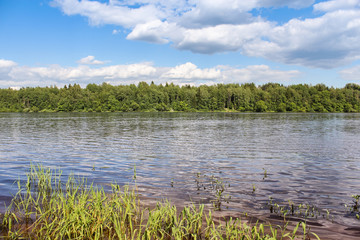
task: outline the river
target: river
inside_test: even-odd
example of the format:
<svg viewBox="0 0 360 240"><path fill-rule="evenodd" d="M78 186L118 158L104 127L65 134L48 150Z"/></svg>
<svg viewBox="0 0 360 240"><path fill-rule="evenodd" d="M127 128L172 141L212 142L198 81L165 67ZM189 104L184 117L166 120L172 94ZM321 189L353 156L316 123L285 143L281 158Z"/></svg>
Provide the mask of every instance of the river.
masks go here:
<svg viewBox="0 0 360 240"><path fill-rule="evenodd" d="M258 113L0 113L0 210L4 212L4 203L8 204L12 194L16 193L16 187L13 183L18 179L24 179L31 163L62 170L65 177L72 173L78 176L86 176L89 180L106 187L113 182L125 184L131 181L136 167L136 183L142 195L157 199L165 198L187 202L191 200L211 205L216 199L214 185L224 187L222 207L238 212L259 213L269 213L269 197L275 203L286 205L290 200L294 205L305 204L318 208L320 219L328 211L332 222L355 227L360 223L343 205L352 203L351 195L360 193L360 114Z"/></svg>

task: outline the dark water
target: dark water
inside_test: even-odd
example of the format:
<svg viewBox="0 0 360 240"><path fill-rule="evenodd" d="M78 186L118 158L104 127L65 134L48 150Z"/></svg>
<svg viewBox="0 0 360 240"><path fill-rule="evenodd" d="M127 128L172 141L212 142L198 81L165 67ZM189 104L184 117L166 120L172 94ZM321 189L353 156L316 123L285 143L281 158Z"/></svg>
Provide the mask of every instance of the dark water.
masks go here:
<svg viewBox="0 0 360 240"><path fill-rule="evenodd" d="M32 114L0 113L0 204L2 209L16 188L13 182L18 179L22 179L31 162L62 169L67 176L71 171L76 175L85 176L97 183L107 185L114 182L124 184L132 180L134 164L136 165L137 185L144 196L159 198L164 197L186 201L190 199L207 203L215 199L214 194L208 187L212 179L222 180L226 185L225 193L232 197L228 205L233 211L248 212L269 212L267 205L270 196L279 203L285 203L290 200L297 204L304 203L314 205L320 209L329 209L336 222L352 226L359 226L360 222L346 212L344 205L352 202L351 195L360 193L360 114L246 114L224 113L44 113ZM263 180L265 169L268 176Z"/></svg>

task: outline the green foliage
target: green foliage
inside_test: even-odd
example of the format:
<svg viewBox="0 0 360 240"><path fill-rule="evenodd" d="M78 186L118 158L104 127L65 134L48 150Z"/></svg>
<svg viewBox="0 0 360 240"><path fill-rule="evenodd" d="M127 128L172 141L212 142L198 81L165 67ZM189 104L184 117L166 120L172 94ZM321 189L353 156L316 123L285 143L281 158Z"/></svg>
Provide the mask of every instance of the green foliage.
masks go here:
<svg viewBox="0 0 360 240"><path fill-rule="evenodd" d="M8 89L0 89L0 112L55 112L59 111L70 112L120 112L143 111L228 111L253 112L360 112L360 85L354 84L347 84L344 88L338 89L326 87L323 83L314 86L303 84L285 86L274 83L269 83L259 86L253 84L221 84L210 86L204 85L197 87L187 85L182 87L172 84L158 85L141 82L137 85L124 85L114 86L104 83L100 85L94 84L88 84L85 89L76 84L70 85L59 88L55 86L48 87L22 88L18 90Z"/></svg>
<svg viewBox="0 0 360 240"><path fill-rule="evenodd" d="M232 219L214 219L211 211L205 212L204 205L197 206L185 206L180 213L175 206L166 201L162 203L157 203L154 209L142 207L135 190L130 190L128 186L121 187L112 183L112 192L108 193L92 184L87 184L87 180L83 178L78 179L70 176L66 182L62 182L61 171L55 171L39 166L31 166L25 183L18 182L19 191L14 197L11 204L4 215L0 215L0 239L7 239L140 239L180 239L184 240L197 239L245 239L252 240L283 239L287 238L292 239L307 238L310 234L317 235L308 231L305 223L301 222L297 224L293 230L288 229L288 224L273 226L269 223L253 224L242 222L240 218ZM297 231L301 224L303 232ZM136 175L136 168L134 168L134 178Z"/></svg>
<svg viewBox="0 0 360 240"><path fill-rule="evenodd" d="M255 111L258 112L266 112L267 108L266 104L263 100L259 100L261 101L256 102L255 107Z"/></svg>

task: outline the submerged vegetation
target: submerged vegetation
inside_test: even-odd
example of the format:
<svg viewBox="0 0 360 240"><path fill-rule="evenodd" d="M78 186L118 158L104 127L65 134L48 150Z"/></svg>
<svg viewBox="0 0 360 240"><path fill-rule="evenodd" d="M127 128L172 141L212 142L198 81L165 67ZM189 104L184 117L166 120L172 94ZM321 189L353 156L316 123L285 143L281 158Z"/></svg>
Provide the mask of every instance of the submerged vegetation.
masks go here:
<svg viewBox="0 0 360 240"><path fill-rule="evenodd" d="M345 206L350 213L350 214L355 216L359 221L360 219L360 195L352 195L353 203L349 205L345 204Z"/></svg>
<svg viewBox="0 0 360 240"><path fill-rule="evenodd" d="M226 182L223 178L217 177L213 175L207 176L206 174L202 174L198 172L196 175L196 180L195 178L196 185L196 189L198 193L201 191L205 191L209 196L213 198L211 201L215 211L219 210L220 211L221 211L224 203L228 203L231 198L230 194L225 193L228 187L230 187L230 183Z"/></svg>
<svg viewBox="0 0 360 240"><path fill-rule="evenodd" d="M103 189L87 183L86 179L78 179L70 176L66 182L62 182L61 171L55 171L38 166L32 166L25 182L18 181L19 191L14 197L5 214L1 216L0 237L7 239L296 239L308 239L312 237L319 239L317 235L309 232L308 228L303 221L290 228L286 222L281 226L274 226L270 224L258 223L248 223L239 219L216 219L210 211L204 211L204 205L196 206L185 206L181 212L168 202L159 203L152 209L143 207L135 190L131 190L128 186L121 187L116 184L112 184L112 193L106 193Z"/></svg>
<svg viewBox="0 0 360 240"><path fill-rule="evenodd" d="M84 89L77 84L65 86L63 88L49 87L22 88L18 90L8 89L0 89L0 112L74 112L120 112L143 111L228 111L251 112L360 112L360 85L354 84L348 84L343 88L334 88L319 84L314 86L303 84L285 86L274 83L270 83L258 86L252 83L241 84L221 84L210 86L203 85L198 87L192 86L179 86L172 84L161 85L149 84L141 82L137 84L113 86L105 83L100 85L88 84Z"/></svg>
<svg viewBox="0 0 360 240"><path fill-rule="evenodd" d="M328 209L323 209L325 210L320 209L316 206L305 203L296 204L292 201L288 200L288 204L279 204L274 201L272 197L269 197L269 200L268 205L270 213L273 213L283 217L286 218L286 216L293 216L298 217L304 219L312 218L315 219L322 217L323 219L332 220L333 222L333 216Z"/></svg>

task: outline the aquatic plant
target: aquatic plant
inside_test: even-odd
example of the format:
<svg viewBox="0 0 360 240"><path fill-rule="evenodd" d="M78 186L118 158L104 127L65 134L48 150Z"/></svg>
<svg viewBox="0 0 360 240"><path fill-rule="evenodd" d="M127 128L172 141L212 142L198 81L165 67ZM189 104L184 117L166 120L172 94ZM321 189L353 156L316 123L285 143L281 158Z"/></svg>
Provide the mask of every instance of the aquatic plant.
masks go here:
<svg viewBox="0 0 360 240"><path fill-rule="evenodd" d="M223 194L226 189L226 185L222 179L218 178L212 177L212 188L215 192L215 200L213 200L213 205L215 210L221 210L222 203L225 202L229 203L230 196L228 194L226 195Z"/></svg>
<svg viewBox="0 0 360 240"><path fill-rule="evenodd" d="M276 214L285 218L288 215L299 217L304 219L305 220L309 218L313 218L317 219L317 218L322 216L323 218L328 220L332 217L333 221L333 217L328 209L319 209L317 206L306 203L302 203L296 204L293 201L289 200L287 204L283 203L283 204L275 202L273 198L269 196L269 200L267 204L268 207L270 212Z"/></svg>
<svg viewBox="0 0 360 240"><path fill-rule="evenodd" d="M352 195L353 200L352 211L354 212L358 212L360 211L359 206L360 195Z"/></svg>
<svg viewBox="0 0 360 240"><path fill-rule="evenodd" d="M132 179L136 181L137 176L136 171L136 164L134 164L133 173L133 178Z"/></svg>
<svg viewBox="0 0 360 240"><path fill-rule="evenodd" d="M177 208L166 201L160 202L152 209L143 207L136 192L127 186L120 187L117 183L111 185L112 193L105 193L104 189L87 183L86 179L69 176L66 182L61 181L61 171L55 171L39 166L31 166L26 182L18 181L18 190L5 214L1 216L0 238L11 239L145 239L258 239L293 239L298 236L305 238L311 234L304 223L299 223L290 231L287 223L282 226L274 226L262 223L250 224L239 219L215 219L211 211L206 212L203 205L197 206L193 205L184 207L182 211L178 212ZM298 232L299 225L303 227L303 233Z"/></svg>
<svg viewBox="0 0 360 240"><path fill-rule="evenodd" d="M195 179L196 184L196 188L198 192L203 191L210 193L210 194L213 198L213 199L209 201L212 202L213 207L215 211L221 211L223 203L228 203L231 198L230 194L225 194L226 191L229 186L230 188L230 183L226 182L222 178L214 176L215 175L207 176L206 174L202 174L198 172Z"/></svg>
<svg viewBox="0 0 360 240"><path fill-rule="evenodd" d="M352 204L349 205L345 204L345 208L353 215L359 220L360 220L360 205L359 203L360 199L360 195L352 195L352 202L353 200Z"/></svg>
<svg viewBox="0 0 360 240"><path fill-rule="evenodd" d="M264 181L267 177L267 171L264 167L263 169L264 171L263 175L263 179Z"/></svg>

